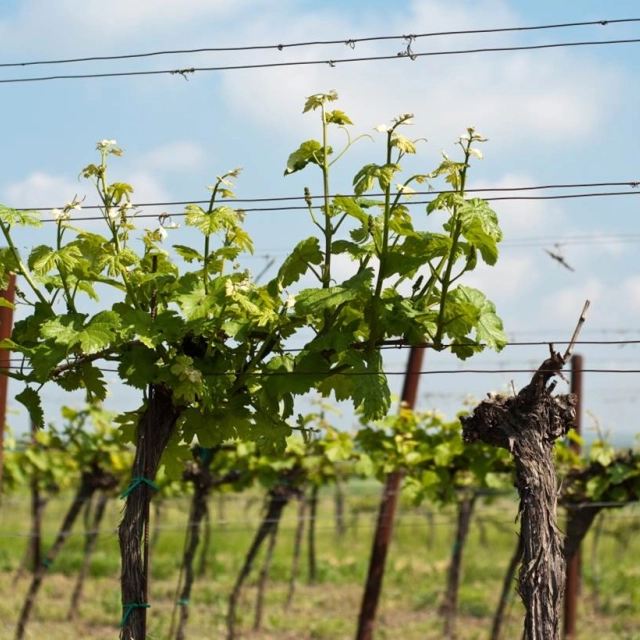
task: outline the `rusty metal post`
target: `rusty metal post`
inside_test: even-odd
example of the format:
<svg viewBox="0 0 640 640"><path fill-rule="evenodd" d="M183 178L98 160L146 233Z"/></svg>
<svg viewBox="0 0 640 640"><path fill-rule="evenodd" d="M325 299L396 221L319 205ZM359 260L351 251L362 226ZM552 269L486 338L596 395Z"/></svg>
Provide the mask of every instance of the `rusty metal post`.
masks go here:
<svg viewBox="0 0 640 640"><path fill-rule="evenodd" d="M387 555L392 536L396 509L403 478L403 472L397 471L387 475L380 504L366 584L360 611L356 640L372 640L378 603L381 591ZM419 378L424 352L424 347L411 347L402 394L403 403L413 409L416 401Z"/></svg>
<svg viewBox="0 0 640 640"><path fill-rule="evenodd" d="M566 573L566 583L564 603L564 639L569 640L575 640L576 636L577 604L580 586L581 568L580 552L579 549L567 564ZM575 423L574 428L577 434L581 436L581 418L583 398L582 372L584 367L583 356L575 354L571 360L571 392L575 394L577 398ZM570 446L573 451L580 455L582 449L579 443L571 441Z"/></svg>
<svg viewBox="0 0 640 640"><path fill-rule="evenodd" d="M4 440L8 387L8 377L4 375L0 374L0 501L2 494L3 465L4 453ZM13 308L6 306L0 306L0 340L11 338L13 323ZM15 275L10 273L7 289L0 293L0 297L4 298L8 303L14 304L15 298ZM10 366L10 352L4 349L0 349L0 369L8 369Z"/></svg>

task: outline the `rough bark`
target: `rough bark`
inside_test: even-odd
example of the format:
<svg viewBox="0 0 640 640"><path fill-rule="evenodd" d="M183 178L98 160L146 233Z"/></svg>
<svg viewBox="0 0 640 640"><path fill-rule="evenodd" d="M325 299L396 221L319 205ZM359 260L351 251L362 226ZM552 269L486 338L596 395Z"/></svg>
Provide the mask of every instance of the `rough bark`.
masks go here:
<svg viewBox="0 0 640 640"><path fill-rule="evenodd" d="M227 640L234 640L236 636L236 612L238 601L242 587L251 570L256 557L264 540L278 527L284 508L292 496L292 489L288 486L280 484L269 491L269 501L266 513L250 547L229 599L229 604L227 616Z"/></svg>
<svg viewBox="0 0 640 640"><path fill-rule="evenodd" d="M580 547L583 540L590 529L592 524L597 516L603 508L602 506L579 505L568 509L566 539L564 549L564 556L567 561L571 560Z"/></svg>
<svg viewBox="0 0 640 640"><path fill-rule="evenodd" d="M86 502L90 500L95 491L103 487L106 476L110 477L99 469L95 468L93 470L82 474L80 486L73 501L66 514L53 546L35 570L29 590L25 599L18 623L15 636L16 640L22 640L32 610L41 585L48 570L55 560L71 532L72 527Z"/></svg>
<svg viewBox="0 0 640 640"><path fill-rule="evenodd" d="M121 574L121 585L123 612L120 636L122 640L146 640L147 587L149 542L148 536L149 510L154 489L145 482L140 482L127 495L122 522L119 527L119 539L122 563ZM171 391L162 385L153 385L150 390L147 406L140 419L138 427L136 452L132 470L132 481L143 478L148 481L154 481L162 454L168 443L182 409L173 406Z"/></svg>
<svg viewBox="0 0 640 640"><path fill-rule="evenodd" d="M591 548L591 558L592 590L592 598L594 611L597 615L601 615L602 611L600 596L600 591L599 587L600 583L600 565L598 557L599 542L600 542L604 519L602 513L595 525Z"/></svg>
<svg viewBox="0 0 640 640"><path fill-rule="evenodd" d="M344 516L345 508L345 501L344 482L340 477L336 479L334 499L335 511L336 536L339 538L343 537L346 531L345 514Z"/></svg>
<svg viewBox="0 0 640 640"><path fill-rule="evenodd" d="M515 463L515 482L520 498L521 537L523 546L523 557L518 582L518 591L526 608L524 640L558 640L565 579L564 543L557 524L557 498L558 490L553 450L555 440L565 435L574 423L576 398L572 394L551 396L554 385L546 385L565 362L559 354L553 354L534 375L530 383L515 396L491 396L476 407L472 415L462 418L463 435L466 442L482 441L490 445L505 448L512 453Z"/></svg>
<svg viewBox="0 0 640 640"><path fill-rule="evenodd" d="M206 459L201 458L198 465L192 463L188 465L183 475L183 480L192 483L194 487L194 493L192 497L187 533L181 573L184 569L185 580L179 592L179 599L180 613L176 636L176 640L185 640L189 611L189 602L192 588L195 578L194 563L200 540L200 533L202 525L208 514L208 499L213 489L220 485L233 482L238 479L240 473L233 471L222 477L214 475L208 467L211 461L211 456ZM172 618L171 632L173 636L173 620Z"/></svg>
<svg viewBox="0 0 640 640"><path fill-rule="evenodd" d="M181 591L179 600L180 610L179 621L176 636L176 640L185 640L186 636L186 626L188 621L189 611L189 601L194 580L194 575L193 564L195 556L200 540L200 527L206 511L206 500L209 492L204 490L197 486L192 499L187 536L187 542L184 554L183 562L183 566L185 573L185 581Z"/></svg>
<svg viewBox="0 0 640 640"><path fill-rule="evenodd" d="M308 539L308 584L313 585L317 583L317 572L316 549L315 538L317 514L318 498L319 486L313 485L311 489L309 500L309 516Z"/></svg>
<svg viewBox="0 0 640 640"><path fill-rule="evenodd" d="M468 494L463 496L458 505L458 520L455 540L448 575L447 587L442 608L444 619L444 635L452 640L456 638L457 603L461 573L463 550L468 535L469 527L476 499L476 494Z"/></svg>
<svg viewBox="0 0 640 640"><path fill-rule="evenodd" d="M209 506L207 502L205 505L205 510L203 518L203 541L200 553L197 573L199 578L201 578L205 575L207 568L207 560L209 556L209 551L211 543L211 520Z"/></svg>
<svg viewBox="0 0 640 640"><path fill-rule="evenodd" d="M13 582L14 586L29 570L32 574L40 564L41 552L41 525L45 508L48 502L48 498L42 496L39 492L32 489L31 516L31 527L27 546L19 567L14 577Z"/></svg>
<svg viewBox="0 0 640 640"><path fill-rule="evenodd" d="M305 520L306 512L306 497L302 494L299 499L299 504L296 531L293 550L292 566L290 579L288 593L285 605L285 610L289 609L292 603L295 591L295 585L298 574Z"/></svg>
<svg viewBox="0 0 640 640"><path fill-rule="evenodd" d="M516 570L522 559L523 547L519 536L518 541L515 549L506 571L500 598L498 606L493 620L490 640L499 640L502 626L504 619L504 614L509 600L509 596L514 586L513 583Z"/></svg>
<svg viewBox="0 0 640 640"><path fill-rule="evenodd" d="M386 564L386 560L391 540L396 509L404 475L400 470L388 474L383 490L377 518L368 573L360 611L356 633L356 640L373 640L375 620Z"/></svg>
<svg viewBox="0 0 640 640"><path fill-rule="evenodd" d="M260 573L257 588L256 604L253 631L261 631L262 625L264 606L264 599L268 575L272 560L277 538L278 528L277 524L271 531L269 538L269 542Z"/></svg>
<svg viewBox="0 0 640 640"><path fill-rule="evenodd" d="M153 530L151 535L150 546L152 550L156 548L158 543L162 526L162 522L164 502L161 498L153 502Z"/></svg>
<svg viewBox="0 0 640 640"><path fill-rule="evenodd" d="M83 563L73 592L67 617L69 621L75 620L77 616L79 604L81 598L85 580L89 570L90 562L92 556L97 542L99 531L99 527L103 517L110 497L108 493L104 491L100 493L93 515L93 518L89 521L88 532L85 539L85 545ZM114 477L114 489L117 485L117 481Z"/></svg>

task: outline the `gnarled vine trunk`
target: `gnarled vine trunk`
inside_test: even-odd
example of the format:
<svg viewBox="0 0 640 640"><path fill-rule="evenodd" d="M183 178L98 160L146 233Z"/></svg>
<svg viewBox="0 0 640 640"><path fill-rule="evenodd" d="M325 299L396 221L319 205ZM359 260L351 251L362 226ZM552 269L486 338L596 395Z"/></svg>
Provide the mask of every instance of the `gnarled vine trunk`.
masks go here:
<svg viewBox="0 0 640 640"><path fill-rule="evenodd" d="M294 541L291 573L289 583L287 598L285 604L285 610L288 610L292 604L295 591L295 586L298 574L299 565L306 514L306 497L302 491L299 497L299 503L296 530Z"/></svg>
<svg viewBox="0 0 640 640"><path fill-rule="evenodd" d="M472 415L462 418L463 435L466 442L482 441L490 445L505 448L512 453L515 463L515 482L520 498L521 539L523 556L518 582L518 591L526 608L524 640L557 640L565 582L564 541L558 529L557 516L557 500L558 490L553 450L555 440L565 435L574 423L576 398L572 394L551 396L554 385L547 385L550 378L560 370L564 362L559 354L555 354L541 365L529 384L515 396L491 396L476 407Z"/></svg>
<svg viewBox="0 0 640 640"><path fill-rule="evenodd" d="M99 496L97 504L93 513L93 519L87 518L88 526L86 526L87 531L85 541L85 546L83 558L83 563L74 588L67 617L70 622L76 619L85 581L89 571L90 561L98 539L99 528L106 509L107 504L110 498L110 494L104 491ZM113 488L117 487L117 480L114 478L115 483ZM87 507L91 506L90 502Z"/></svg>
<svg viewBox="0 0 640 640"><path fill-rule="evenodd" d="M448 573L447 586L442 607L442 611L444 618L444 637L452 639L456 639L456 626L458 595L461 573L463 552L468 533L473 511L477 497L476 493L467 493L462 496L458 505L458 517L455 541Z"/></svg>
<svg viewBox="0 0 640 640"><path fill-rule="evenodd" d="M227 615L227 640L236 640L236 610L242 587L251 570L257 555L264 541L269 537L277 534L283 510L292 498L300 493L287 482L286 484L278 484L269 491L269 499L266 513L256 533L229 598L229 603Z"/></svg>
<svg viewBox="0 0 640 640"><path fill-rule="evenodd" d="M117 483L116 478L95 466L91 471L86 471L82 473L80 485L73 501L69 508L53 545L45 557L35 569L31 584L24 603L16 629L15 640L23 640L28 621L42 583L50 567L54 562L68 537L76 520L82 509L98 489L112 489Z"/></svg>
<svg viewBox="0 0 640 640"><path fill-rule="evenodd" d="M120 636L122 640L146 640L146 609L150 606L147 599L147 582L149 558L149 510L154 489L148 483L154 480L163 453L168 443L176 423L181 413L181 409L174 406L171 391L162 385L152 385L150 390L146 409L140 419L138 427L136 453L132 470L132 483L126 495L126 502L122 521L119 527L119 539L122 563L121 572L121 586L123 613Z"/></svg>

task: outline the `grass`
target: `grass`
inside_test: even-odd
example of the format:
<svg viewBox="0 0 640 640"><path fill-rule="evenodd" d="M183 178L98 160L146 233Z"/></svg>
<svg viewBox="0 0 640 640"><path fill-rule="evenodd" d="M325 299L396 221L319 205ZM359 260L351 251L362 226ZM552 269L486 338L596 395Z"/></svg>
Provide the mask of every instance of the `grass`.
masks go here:
<svg viewBox="0 0 640 640"><path fill-rule="evenodd" d="M359 485L349 496L348 532L341 539L335 536L331 495L323 495L318 516L318 585L306 585L306 546L303 550L300 578L291 610L285 611L296 510L292 505L285 512L266 596L264 631L251 632L256 591L253 580L245 588L238 611L241 637L256 640L337 640L353 638L367 566L379 488ZM452 511L436 511L431 524L422 511L403 506L390 553L377 626L377 640L425 640L442 638L442 626L438 611L450 556L454 517ZM44 582L27 634L29 639L67 640L71 638L116 639L121 612L118 581L119 555L115 530L121 506L116 500L109 506L76 623L65 621L77 570L81 566L83 537L80 531L71 537ZM584 577L579 622L580 640L640 640L640 542L636 535L624 535L640 522L640 511L631 507L608 514L598 553L598 573L594 575L590 561L591 541L587 539L583 561ZM507 499L488 505L479 504L464 558L464 570L459 599L458 640L487 639L506 566L515 542L515 501ZM213 524L207 574L196 583L190 599L189 639L224 638L227 598L261 515L261 500L248 501L246 496L230 496L225 503L225 524ZM188 498L167 500L160 525L161 529L153 555L148 638L168 640L184 541L184 526L188 512ZM13 582L28 538L28 500L4 501L0 521L0 640L13 638L16 622L29 582L29 575ZM50 545L68 502L59 498L47 507L43 549ZM514 593L503 638L520 638L522 608ZM218 517L215 497L211 503L213 520ZM594 606L594 590L597 586L598 606Z"/></svg>

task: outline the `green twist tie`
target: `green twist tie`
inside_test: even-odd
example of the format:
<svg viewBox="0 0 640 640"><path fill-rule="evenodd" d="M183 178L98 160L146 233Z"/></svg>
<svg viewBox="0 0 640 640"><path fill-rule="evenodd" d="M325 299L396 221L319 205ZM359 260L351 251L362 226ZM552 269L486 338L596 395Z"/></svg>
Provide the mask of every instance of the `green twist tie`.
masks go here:
<svg viewBox="0 0 640 640"><path fill-rule="evenodd" d="M51 559L46 558L42 560L41 563L44 567L49 568L51 567L53 563Z"/></svg>
<svg viewBox="0 0 640 640"><path fill-rule="evenodd" d="M132 611L137 608L150 608L151 605L146 603L130 603L123 605L124 613L123 611L123 616L119 624L120 628L124 627L129 616Z"/></svg>
<svg viewBox="0 0 640 640"><path fill-rule="evenodd" d="M180 606L186 606L189 604L189 600L187 599L180 599L176 601L176 604Z"/></svg>
<svg viewBox="0 0 640 640"><path fill-rule="evenodd" d="M132 479L131 483L127 489L121 494L120 498L123 499L127 497L134 490L141 484L146 484L156 491L159 491L159 487L152 481L145 477L137 477Z"/></svg>
<svg viewBox="0 0 640 640"><path fill-rule="evenodd" d="M455 556L460 550L462 546L462 544L460 540L456 540L454 543L452 550L452 556Z"/></svg>

